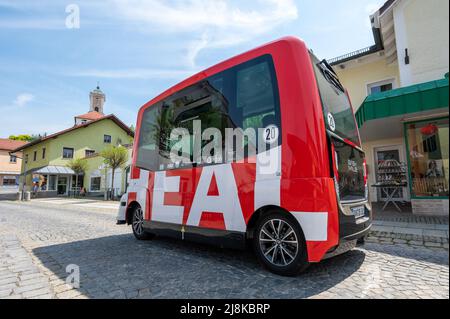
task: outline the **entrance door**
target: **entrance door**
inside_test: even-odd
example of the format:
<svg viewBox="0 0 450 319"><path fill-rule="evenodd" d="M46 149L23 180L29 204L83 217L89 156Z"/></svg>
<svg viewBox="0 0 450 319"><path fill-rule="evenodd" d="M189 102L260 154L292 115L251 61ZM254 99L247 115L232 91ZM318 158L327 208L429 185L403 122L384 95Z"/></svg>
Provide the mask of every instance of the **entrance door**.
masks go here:
<svg viewBox="0 0 450 319"><path fill-rule="evenodd" d="M66 195L67 193L68 181L68 177L66 176L58 176L57 189L57 194L60 195Z"/></svg>
<svg viewBox="0 0 450 319"><path fill-rule="evenodd" d="M376 173L377 183L379 180L378 167L381 162L388 160L394 160L400 163L406 163L406 159L401 144L396 146L392 146L376 148L374 154L375 152L375 159ZM400 201L408 201L407 187L404 187L397 192L393 199ZM379 201L386 201L387 195L380 189L378 189L377 196Z"/></svg>

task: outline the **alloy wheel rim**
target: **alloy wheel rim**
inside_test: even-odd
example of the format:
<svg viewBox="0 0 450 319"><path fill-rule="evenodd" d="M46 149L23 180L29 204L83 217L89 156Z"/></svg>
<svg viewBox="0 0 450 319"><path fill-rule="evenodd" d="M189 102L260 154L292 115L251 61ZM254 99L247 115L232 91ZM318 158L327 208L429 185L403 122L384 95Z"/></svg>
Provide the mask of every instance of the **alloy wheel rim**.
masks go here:
<svg viewBox="0 0 450 319"><path fill-rule="evenodd" d="M296 233L290 224L280 219L270 219L260 228L259 239L260 248L265 258L272 264L278 266L286 266L292 263L295 259L298 253L299 242Z"/></svg>
<svg viewBox="0 0 450 319"><path fill-rule="evenodd" d="M137 208L134 215L133 222L133 228L136 234L141 235L143 232L143 213L141 208Z"/></svg>

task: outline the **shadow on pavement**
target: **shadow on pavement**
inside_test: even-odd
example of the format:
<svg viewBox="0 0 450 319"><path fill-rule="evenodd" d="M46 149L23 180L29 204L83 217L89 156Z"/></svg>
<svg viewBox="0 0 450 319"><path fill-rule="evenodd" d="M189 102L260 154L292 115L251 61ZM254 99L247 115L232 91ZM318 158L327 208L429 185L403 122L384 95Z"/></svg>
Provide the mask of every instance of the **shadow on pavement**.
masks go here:
<svg viewBox="0 0 450 319"><path fill-rule="evenodd" d="M125 234L91 239L37 248L32 251L48 269L57 274L60 279L65 280L68 275L65 271L67 265L76 263L80 268L80 291L89 298L305 298L316 295L338 284L359 269L365 258L365 253L358 249L311 266L306 272L296 277L283 277L275 275L262 268L251 251L240 251L224 249L159 237L151 241L138 241L130 234Z"/></svg>

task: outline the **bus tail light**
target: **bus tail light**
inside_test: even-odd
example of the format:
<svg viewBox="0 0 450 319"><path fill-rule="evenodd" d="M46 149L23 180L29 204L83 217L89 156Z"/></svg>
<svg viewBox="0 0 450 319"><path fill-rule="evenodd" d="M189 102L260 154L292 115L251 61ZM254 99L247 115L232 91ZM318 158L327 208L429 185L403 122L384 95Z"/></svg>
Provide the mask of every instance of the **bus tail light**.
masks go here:
<svg viewBox="0 0 450 319"><path fill-rule="evenodd" d="M367 200L369 195L368 180L368 175L367 162L365 158L364 157L363 164L363 169L364 179L365 193L365 197Z"/></svg>
<svg viewBox="0 0 450 319"><path fill-rule="evenodd" d="M364 180L364 185L367 186L368 176L367 163L365 158L364 157L363 164Z"/></svg>
<svg viewBox="0 0 450 319"><path fill-rule="evenodd" d="M338 155L333 144L331 144L332 160L333 174L337 182L339 182L339 173L338 169L339 169L338 159Z"/></svg>

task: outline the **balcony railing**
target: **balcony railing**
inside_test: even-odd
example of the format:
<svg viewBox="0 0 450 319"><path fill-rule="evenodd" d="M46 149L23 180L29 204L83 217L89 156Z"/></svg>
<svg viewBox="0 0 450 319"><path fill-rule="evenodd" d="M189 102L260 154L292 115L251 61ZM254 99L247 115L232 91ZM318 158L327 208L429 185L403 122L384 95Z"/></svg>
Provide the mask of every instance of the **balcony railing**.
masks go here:
<svg viewBox="0 0 450 319"><path fill-rule="evenodd" d="M373 46L369 46L371 47L368 47L351 52L344 55L327 60L327 62L331 65L335 64L341 61L351 60L351 59L356 57L358 56L362 56L372 52L373 50Z"/></svg>

